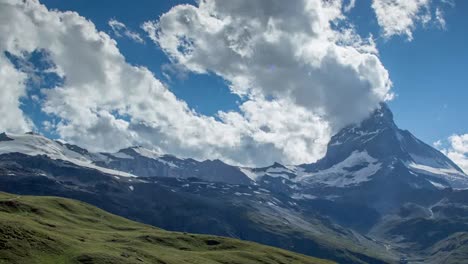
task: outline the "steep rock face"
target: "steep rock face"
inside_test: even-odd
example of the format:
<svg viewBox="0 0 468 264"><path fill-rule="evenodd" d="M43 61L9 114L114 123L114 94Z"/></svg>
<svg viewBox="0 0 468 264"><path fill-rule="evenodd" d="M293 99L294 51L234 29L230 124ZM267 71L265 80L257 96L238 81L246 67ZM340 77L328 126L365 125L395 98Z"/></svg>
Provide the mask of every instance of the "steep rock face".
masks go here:
<svg viewBox="0 0 468 264"><path fill-rule="evenodd" d="M42 136L31 133L24 134L7 134L8 140L0 142L0 155L5 156L4 159L11 155L20 154L30 157L42 156L54 161L60 161L66 163L70 163L80 167L99 171L107 174L124 176L129 177L134 177L135 175L98 166L94 164L96 161L104 159L106 157L98 153L91 153L83 149L76 146L65 144L61 142L52 140ZM15 161L13 157L11 161ZM41 172L44 173L48 170Z"/></svg>
<svg viewBox="0 0 468 264"><path fill-rule="evenodd" d="M9 137L8 137L6 133L1 133L0 136L0 142L5 141L12 141L13 139Z"/></svg>
<svg viewBox="0 0 468 264"><path fill-rule="evenodd" d="M4 133L0 135L0 155L11 155L15 153L19 153L32 157L41 155L53 160L59 160L69 162L79 166L97 170L111 175L133 177L161 177L184 178L198 178L206 181L232 183L233 184L250 184L252 180L243 173L237 167L226 164L219 160L215 160L197 161L193 159L182 159L169 155L163 155L147 149L139 147L135 147L124 149L116 153L93 153L75 145L49 139L42 136L30 133L21 135L15 134L6 134Z"/></svg>
<svg viewBox="0 0 468 264"><path fill-rule="evenodd" d="M241 168L241 170L258 184L268 189L288 196L300 202L310 210L317 210L343 225L361 230L368 230L385 215L395 213L408 202L427 207L437 202L444 197L444 190L468 188L468 178L458 166L440 152L414 137L410 132L399 129L394 122L392 112L384 104L360 124L347 126L331 139L325 157L315 163L296 166L286 166L278 164L263 168ZM359 216L346 208L354 208L359 210Z"/></svg>
<svg viewBox="0 0 468 264"><path fill-rule="evenodd" d="M460 168L440 152L416 138L409 132L398 128L393 121L393 115L386 105L382 104L380 109L376 110L372 115L361 123L347 127L331 138L325 158L313 164L301 165L301 179L313 184L321 183L334 187L350 187L365 183L373 179L387 175L387 177L406 177L406 183L416 188L468 188L468 178Z"/></svg>
<svg viewBox="0 0 468 264"><path fill-rule="evenodd" d="M306 195L319 197L342 196L346 194L360 195L364 199L364 193L373 193L378 196L382 196L382 204L387 197L384 193L397 198L401 196L405 197L405 192L420 191L428 191L448 188L461 189L468 188L468 178L460 168L440 152L416 138L409 132L398 128L393 120L393 115L386 105L382 103L381 108L377 110L361 123L344 128L331 139L325 157L315 163L296 166L286 166L276 163L271 166L263 168L239 168L243 173L258 183L262 183L278 190L289 190L299 195Z"/></svg>
<svg viewBox="0 0 468 264"><path fill-rule="evenodd" d="M98 161L94 164L104 167L129 173L143 177L160 177L183 178L198 178L206 181L215 182L221 182L235 184L250 184L251 180L243 173L237 167L226 164L219 160L213 160L197 161L193 159L182 159L169 155L162 155L153 151L139 147L131 147L112 154L104 154L108 158L103 161Z"/></svg>

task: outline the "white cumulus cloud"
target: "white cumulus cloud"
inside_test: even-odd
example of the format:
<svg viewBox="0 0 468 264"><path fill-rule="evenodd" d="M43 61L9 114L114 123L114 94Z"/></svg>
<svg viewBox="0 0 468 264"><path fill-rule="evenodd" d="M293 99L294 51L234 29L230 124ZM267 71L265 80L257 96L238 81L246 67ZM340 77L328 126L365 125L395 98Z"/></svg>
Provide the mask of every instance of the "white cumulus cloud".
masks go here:
<svg viewBox="0 0 468 264"><path fill-rule="evenodd" d="M383 101L391 97L391 82L387 71L379 59L372 39L362 38L348 25L342 13L341 1L304 0L300 1L266 0L253 1L247 0L235 1L205 0L199 2L198 6L188 5L178 5L155 21L149 21L143 24L143 29L148 32L150 38L165 51L175 64L181 65L190 71L201 74L211 72L217 74L229 82L232 92L251 99L259 98L289 99L294 103L324 118L334 128L340 128L347 124L360 121L365 117Z"/></svg>
<svg viewBox="0 0 468 264"><path fill-rule="evenodd" d="M447 156L453 161L466 173L468 173L468 134L464 134L460 135L453 135L448 138L448 146L444 149L442 141L438 141L434 143L434 146L441 150L441 152Z"/></svg>
<svg viewBox="0 0 468 264"><path fill-rule="evenodd" d="M410 40L414 39L412 33L416 26L416 24L420 22L425 23L429 21L431 15L429 9L430 0L373 0L372 6L376 14L378 23L381 27L383 31L383 35L388 38L394 35L405 35Z"/></svg>
<svg viewBox="0 0 468 264"><path fill-rule="evenodd" d="M96 29L93 23L75 12L64 12L48 9L35 0L0 0L0 71L2 86L0 130L15 131L28 131L34 126L21 108L21 99L31 94L26 84L29 72L16 69L4 53L24 59L34 51L45 51L48 61L55 63L55 68L49 69L64 79L54 87L40 90L41 99L37 102L53 122L41 124L63 139L96 151L111 151L131 145L142 145L162 152L199 159L218 158L234 164L262 166L277 161L285 163L302 163L314 161L322 156L331 134L338 128L351 122L358 122L391 95L388 73L380 61L371 36L362 39L345 20L340 2L314 0L298 1L293 4L282 1L237 1L235 5L231 2L201 1L199 6L183 5L175 7L159 20L145 23L145 29L177 65L198 73L214 72L228 81L232 91L244 97L239 112L219 112L215 117L200 115L178 98L145 67L129 64L117 47L117 43L107 34Z"/></svg>
<svg viewBox="0 0 468 264"><path fill-rule="evenodd" d="M386 39L396 35L405 36L409 41L413 40L413 33L418 25L426 26L431 22L438 25L440 28L445 29L446 23L444 16L443 8L447 6L454 7L454 2L445 0L438 1L437 7L433 7L435 4L433 0L372 0L372 7L376 15L378 23L382 30L382 34Z"/></svg>
<svg viewBox="0 0 468 264"><path fill-rule="evenodd" d="M144 39L140 36L140 34L136 32L131 30L123 23L115 19L108 20L108 24L111 28L115 36L119 37L123 37L124 36L139 43L145 43Z"/></svg>
<svg viewBox="0 0 468 264"><path fill-rule="evenodd" d="M26 90L25 83L27 79L27 75L25 73L17 71L14 66L5 55L2 51L0 55L0 81L1 85L0 108L0 113L2 113L2 117L0 119L0 128L15 132L32 130L33 126L32 122L24 115L20 107L20 99L26 95ZM5 23L0 17L0 23Z"/></svg>
<svg viewBox="0 0 468 264"><path fill-rule="evenodd" d="M106 34L97 30L93 23L74 12L64 12L49 10L37 1L0 0L0 19L4 21L0 27L0 54L8 53L23 59L36 50L44 50L56 67L50 70L63 77L64 81L51 89L43 89L39 92L45 97L39 102L43 111L58 121L52 126L46 126L63 139L97 151L111 151L131 145L142 145L185 157L204 158L219 158L232 163L248 165L266 165L276 160L288 163L301 163L315 160L322 155L330 134L328 124L319 117L285 99L281 101L259 98L242 103L240 113L218 112L218 118L200 115L189 108L185 102L181 101L146 68L130 65L118 49L115 41ZM3 97L1 130L14 131L29 131L32 125L20 106L20 102L28 93L25 80L29 77L10 62L6 56L2 55L0 74L11 79L2 86Z"/></svg>
<svg viewBox="0 0 468 264"><path fill-rule="evenodd" d="M355 7L356 1L357 0L349 0L349 1L343 8L344 12L349 12Z"/></svg>
<svg viewBox="0 0 468 264"><path fill-rule="evenodd" d="M444 13L441 8L437 7L435 13L435 18L442 29L446 29L446 21L444 15Z"/></svg>

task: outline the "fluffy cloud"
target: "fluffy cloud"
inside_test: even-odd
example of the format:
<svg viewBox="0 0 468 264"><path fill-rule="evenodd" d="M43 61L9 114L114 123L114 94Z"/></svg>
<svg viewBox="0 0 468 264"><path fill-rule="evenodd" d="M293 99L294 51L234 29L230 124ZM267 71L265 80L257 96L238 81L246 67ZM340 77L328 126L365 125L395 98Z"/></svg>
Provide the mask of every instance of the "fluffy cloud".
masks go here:
<svg viewBox="0 0 468 264"><path fill-rule="evenodd" d="M438 23L442 29L446 29L446 21L444 15L444 13L441 8L437 7L435 13L435 18Z"/></svg>
<svg viewBox="0 0 468 264"><path fill-rule="evenodd" d="M406 36L410 42L413 38L413 32L419 23L425 26L430 22L433 21L439 25L443 30L445 27L445 21L442 9L443 5L454 6L453 2L451 1L442 0L440 5L436 9L431 8L432 0L373 0L372 5L376 15L378 23L382 29L382 33L384 37L388 38L395 35Z"/></svg>
<svg viewBox="0 0 468 264"><path fill-rule="evenodd" d="M356 1L357 0L349 0L348 4L346 4L343 8L344 12L349 12L355 7Z"/></svg>
<svg viewBox="0 0 468 264"><path fill-rule="evenodd" d="M461 169L468 173L468 134L461 135L452 135L448 140L448 148L442 148L443 143L440 140L434 143L435 147L439 148L442 152L458 165Z"/></svg>
<svg viewBox="0 0 468 264"><path fill-rule="evenodd" d="M389 96L390 82L387 72L379 60L372 40L359 37L349 25L337 31L338 24L347 24L341 12L340 2L304 1L293 4L282 1L242 1L220 5L215 1L202 1L198 7L185 5L175 7L158 21L145 23L145 29L178 66L197 73L214 72L229 81L232 91L246 98L239 112L219 112L216 117L200 115L179 99L145 67L130 65L125 59L110 36L97 30L93 23L76 13L50 10L35 0L0 0L0 75L11 79L2 85L1 111L4 115L0 125L0 130L23 131L31 129L32 125L21 109L20 100L31 93L25 84L29 73L16 68L4 54L7 52L21 59L35 51L42 50L56 67L49 69L64 79L54 87L40 89L42 111L55 120L51 126L43 124L63 139L97 151L111 151L131 145L141 145L176 155L201 159L219 158L232 163L248 165L266 165L276 161L287 163L311 162L322 156L331 133L338 128L350 122L357 122Z"/></svg>
<svg viewBox="0 0 468 264"><path fill-rule="evenodd" d="M0 113L2 113L2 118L0 118L0 128L15 132L32 130L33 125L29 119L25 116L20 108L20 98L26 95L26 90L25 83L27 79L27 75L16 70L4 53L0 53L0 69L1 91L2 95L0 97ZM3 24L8 22L2 21L1 16L0 17L0 23Z"/></svg>
<svg viewBox="0 0 468 264"><path fill-rule="evenodd" d="M133 40L139 43L145 43L144 39L138 33L131 30L127 28L127 26L123 23L115 19L108 20L108 24L111 28L115 36L119 37L123 37L124 36Z"/></svg>
<svg viewBox="0 0 468 264"><path fill-rule="evenodd" d="M146 68L130 65L119 51L114 40L104 33L97 31L91 22L73 12L51 11L36 1L0 0L0 18L3 22L0 27L0 54L8 53L23 59L34 51L45 50L49 60L55 64L54 72L63 78L63 82L50 89L40 89L42 111L59 121L52 126L46 126L64 139L94 150L110 151L136 144L157 148L163 152L202 159L207 158L220 158L229 162L250 165L266 165L276 160L291 163L311 162L322 155L330 133L327 123L319 117L287 100L273 101L260 98L248 101L240 106L241 113L219 113L217 118L199 115L188 107L186 103L179 100ZM0 129L11 131L27 131L33 126L20 108L20 99L28 95L25 82L28 77L21 69L16 69L6 57L1 55L1 75L7 77L9 81L2 84L2 111L4 115Z"/></svg>
<svg viewBox="0 0 468 264"><path fill-rule="evenodd" d="M288 100L284 100L267 101L263 100L253 101L248 101L241 106L242 115L234 112L226 113L220 113L220 118L227 123L242 129L247 137L244 136L243 149L249 158L259 154L256 148L260 146L265 149L261 151L262 157L257 157L257 159L262 159L263 164L276 160L285 160L279 154L288 157L295 157L289 161L295 163L305 163L323 156L331 133L331 129L326 122L303 107L298 106ZM234 152L232 158L240 153ZM275 150L280 149L284 151L280 153Z"/></svg>
<svg viewBox="0 0 468 264"><path fill-rule="evenodd" d="M251 99L262 98L288 98L295 104L305 108L329 121L333 128L340 128L350 123L359 121L366 116L384 100L389 99L391 84L387 71L379 60L372 40L363 39L355 33L352 27L347 27L340 1L307 0L288 2L280 0L262 0L256 1L244 0L227 3L219 0L205 0L199 2L198 6L186 5L175 6L157 21L148 21L143 26L150 36L168 55L174 63L184 66L187 70L197 73L213 72L228 81L233 92Z"/></svg>

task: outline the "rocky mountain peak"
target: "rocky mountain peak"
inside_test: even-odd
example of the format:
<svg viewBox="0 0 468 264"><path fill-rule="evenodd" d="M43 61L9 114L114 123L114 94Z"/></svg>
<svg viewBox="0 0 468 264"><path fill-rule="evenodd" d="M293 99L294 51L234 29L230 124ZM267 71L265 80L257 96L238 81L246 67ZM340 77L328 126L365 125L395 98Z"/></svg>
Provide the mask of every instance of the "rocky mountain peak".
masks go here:
<svg viewBox="0 0 468 264"><path fill-rule="evenodd" d="M0 142L5 141L12 141L13 139L9 137L8 136L5 132L4 132L0 134Z"/></svg>
<svg viewBox="0 0 468 264"><path fill-rule="evenodd" d="M399 129L393 119L393 115L387 104L381 104L380 108L374 111L368 118L361 122L344 128L331 139L325 157L315 163L301 166L306 173L327 173L333 175L335 180L340 180L342 176L352 179L358 176L369 181L374 175L383 175L382 171L394 171L397 163L400 168L407 168L397 174L419 175L423 178L431 179L432 183L436 179L448 186L463 188L468 185L468 179L460 168L442 153L431 146L418 139L408 131ZM313 181L314 177L306 177L309 181ZM375 170L368 170L374 165ZM331 177L325 175L326 180Z"/></svg>

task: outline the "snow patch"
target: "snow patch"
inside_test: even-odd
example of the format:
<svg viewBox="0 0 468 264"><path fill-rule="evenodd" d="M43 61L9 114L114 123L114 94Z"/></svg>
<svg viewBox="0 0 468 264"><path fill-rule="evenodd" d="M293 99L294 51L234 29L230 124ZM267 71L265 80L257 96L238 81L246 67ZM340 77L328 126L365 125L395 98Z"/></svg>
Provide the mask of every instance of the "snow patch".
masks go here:
<svg viewBox="0 0 468 264"><path fill-rule="evenodd" d="M239 170L248 177L252 180L255 181L259 178L259 174L253 171L253 169L249 168L247 168L239 167Z"/></svg>
<svg viewBox="0 0 468 264"><path fill-rule="evenodd" d="M371 176L377 173L381 168L381 164L376 159L372 157L365 151L361 152L355 151L347 158L341 162L327 169L312 173L308 173L303 171L299 173L296 181L309 183L310 184L320 184L337 187L343 187L357 185L370 180ZM356 171L350 171L350 169L357 166L359 167Z"/></svg>
<svg viewBox="0 0 468 264"><path fill-rule="evenodd" d="M428 175L433 176L439 178L448 182L452 188L457 189L468 189L468 176L465 174L452 167L444 168L434 167L415 163L411 162L406 164L409 169L417 173L424 175ZM435 187L439 186L435 186L433 182L431 182Z"/></svg>
<svg viewBox="0 0 468 264"><path fill-rule="evenodd" d="M289 180L291 174L296 174L292 170L288 168L278 167L271 167L266 170L265 175L267 175L274 178L278 178L276 177L287 179ZM284 179L283 182L284 184Z"/></svg>
<svg viewBox="0 0 468 264"><path fill-rule="evenodd" d="M446 189L447 187L439 183L431 181L429 181L433 186L439 189Z"/></svg>
<svg viewBox="0 0 468 264"><path fill-rule="evenodd" d="M447 176L460 175L462 174L457 170L453 168L439 168L425 165L419 164L413 162L408 164L409 168L419 171L425 172L431 174Z"/></svg>
<svg viewBox="0 0 468 264"><path fill-rule="evenodd" d="M140 155L144 157L146 157L152 159L159 159L162 155L158 152L144 148L140 147L137 147L133 148L133 150Z"/></svg>
<svg viewBox="0 0 468 264"><path fill-rule="evenodd" d="M292 199L299 200L312 200L317 198L316 196L307 194L299 193L294 193L291 197Z"/></svg>
<svg viewBox="0 0 468 264"><path fill-rule="evenodd" d="M265 176L267 176L275 178L282 178L290 180L290 176L296 174L296 167L294 166L290 166L286 167L270 167L262 169L256 169L241 167L239 169L241 172L254 181L258 181Z"/></svg>
<svg viewBox="0 0 468 264"><path fill-rule="evenodd" d="M111 156L122 159L134 159L133 157L125 153L121 152L119 152L111 154Z"/></svg>
<svg viewBox="0 0 468 264"><path fill-rule="evenodd" d="M410 155L415 164L418 164L436 168L448 169L452 169L458 172L453 166L449 164L444 160L440 158L432 157L425 157L411 153L410 154Z"/></svg>
<svg viewBox="0 0 468 264"><path fill-rule="evenodd" d="M170 167L175 168L179 168L179 166L178 166L172 162L164 160L165 159L159 158L161 159L156 159L160 162ZM194 170L197 171L199 170Z"/></svg>
<svg viewBox="0 0 468 264"><path fill-rule="evenodd" d="M237 196L252 196L252 194L246 193L235 192L234 194Z"/></svg>
<svg viewBox="0 0 468 264"><path fill-rule="evenodd" d="M8 136L14 140L0 142L0 154L17 153L21 153L30 156L44 155L54 160L61 160L69 162L79 166L97 170L107 174L128 177L137 177L131 174L101 167L94 165L92 160L81 154L73 151L54 141L39 135L31 134L8 134Z"/></svg>

